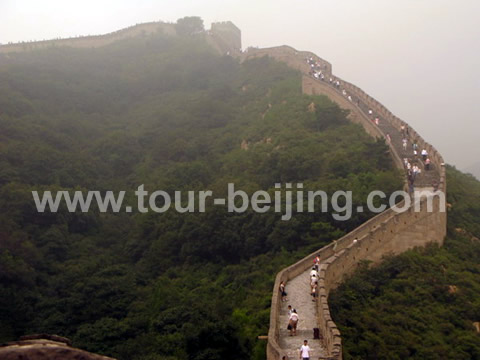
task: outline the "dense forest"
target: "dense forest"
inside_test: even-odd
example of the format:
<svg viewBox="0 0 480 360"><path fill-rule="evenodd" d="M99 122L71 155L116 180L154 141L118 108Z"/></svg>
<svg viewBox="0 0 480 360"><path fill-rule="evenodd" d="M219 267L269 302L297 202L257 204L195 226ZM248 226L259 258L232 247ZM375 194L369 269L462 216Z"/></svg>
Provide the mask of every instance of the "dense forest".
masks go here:
<svg viewBox="0 0 480 360"><path fill-rule="evenodd" d="M370 138L359 125L348 122L346 113L325 97L301 95L301 74L267 57L243 62L218 54L207 45L204 32L179 31L176 37L161 33L129 39L96 49L55 48L0 56L0 343L31 333L52 333L72 338L74 346L123 360L190 359L264 359L265 343L256 339L268 331L271 294L275 274L285 266L351 230L373 215L368 213L356 214L346 222L335 221L330 213L296 213L290 221L281 221L281 214L271 211L261 214L250 210L240 214L226 212L226 208L208 204L205 213L159 213L80 211L71 213L63 205L58 212L37 213L31 191L82 190L127 191L127 201L133 202L133 191L142 183L148 191L211 190L220 195L225 193L227 182L250 193L260 188L272 192L276 183L303 183L306 190L353 190L355 205L364 205L368 193L376 188L390 193L402 187L402 176L395 170L384 142ZM393 261L436 253L452 263L452 271L472 273L477 265L454 269L455 260L465 267L474 260L474 253L463 250L461 258L453 251L464 238L457 234L445 249L428 249L426 254L410 253ZM479 234L471 219L465 222L465 229ZM474 291L452 280L466 296ZM442 295L452 303L458 295ZM346 327L342 329L348 340L352 338ZM402 268L412 272L414 267L398 265ZM445 325L444 332L457 329ZM428 268L419 260L419 269Z"/></svg>
<svg viewBox="0 0 480 360"><path fill-rule="evenodd" d="M443 247L431 246L425 249L416 249L388 259L380 265L370 268L365 262L358 272L331 294L330 303L333 317L342 332L344 348L344 359L405 359L458 360L480 359L480 336L473 323L480 321L480 182L470 175L463 174L452 167L447 167L448 199L448 234Z"/></svg>

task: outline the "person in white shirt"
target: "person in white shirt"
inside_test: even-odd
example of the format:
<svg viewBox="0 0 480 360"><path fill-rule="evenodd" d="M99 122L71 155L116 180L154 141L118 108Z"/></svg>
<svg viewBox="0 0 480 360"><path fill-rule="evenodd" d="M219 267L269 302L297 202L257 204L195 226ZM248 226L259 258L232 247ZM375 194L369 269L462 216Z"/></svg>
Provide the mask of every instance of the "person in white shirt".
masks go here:
<svg viewBox="0 0 480 360"><path fill-rule="evenodd" d="M318 277L316 275L312 275L310 279L310 285L312 291L313 289L318 283Z"/></svg>
<svg viewBox="0 0 480 360"><path fill-rule="evenodd" d="M315 265L310 272L310 277L316 276L317 277L318 275Z"/></svg>
<svg viewBox="0 0 480 360"><path fill-rule="evenodd" d="M428 154L428 153L426 149L423 149L421 152L421 154L424 162L427 158Z"/></svg>
<svg viewBox="0 0 480 360"><path fill-rule="evenodd" d="M289 318L289 324L290 336L295 336L296 334L297 324L299 318L295 308L293 310Z"/></svg>
<svg viewBox="0 0 480 360"><path fill-rule="evenodd" d="M300 351L300 359L307 360L311 359L310 358L310 351L312 351L310 347L308 345L308 341L306 340L304 340L304 344L301 346Z"/></svg>
<svg viewBox="0 0 480 360"><path fill-rule="evenodd" d="M413 175L413 179L414 181L416 177L420 172L420 170L418 166L416 165L415 164L412 168Z"/></svg>
<svg viewBox="0 0 480 360"><path fill-rule="evenodd" d="M431 162L429 158L428 157L425 161L425 170L430 170L430 164Z"/></svg>

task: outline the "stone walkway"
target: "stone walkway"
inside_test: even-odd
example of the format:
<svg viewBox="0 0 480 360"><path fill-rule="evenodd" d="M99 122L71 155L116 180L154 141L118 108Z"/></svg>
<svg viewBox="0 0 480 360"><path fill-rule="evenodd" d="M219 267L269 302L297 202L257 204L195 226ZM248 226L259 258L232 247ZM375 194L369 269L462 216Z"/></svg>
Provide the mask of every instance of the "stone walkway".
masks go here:
<svg viewBox="0 0 480 360"><path fill-rule="evenodd" d="M312 350L310 359L322 359L328 355L323 347L320 340L313 340L313 328L318 327L317 321L316 304L312 299L310 293L310 275L311 267L303 273L289 281L286 285L286 291L288 295L288 301L283 302L277 325L279 330L279 346L286 351L289 359L298 359L300 348L304 340L307 339ZM401 158L408 158L410 162L419 164L422 171L420 175L416 178L414 186L418 190L430 190L432 182L439 180L439 169L435 169L432 163L431 170L426 170L420 156L414 157L411 139L407 137L408 145L406 150L403 149L402 141L403 137L400 131L385 119L378 114L369 114L369 109L366 104L352 94L350 94L358 112L365 116L374 123L376 117L380 118L378 127L382 130L384 134L389 134L391 139L391 145L394 147ZM288 321L288 305L297 310L299 317L296 336L290 336L287 329ZM330 86L344 96L348 96L342 94L342 87L338 88ZM331 85L326 80L324 83ZM423 149L418 149L419 153Z"/></svg>
<svg viewBox="0 0 480 360"><path fill-rule="evenodd" d="M423 188L430 187L434 181L439 182L439 169L435 169L434 164L430 164L430 170L425 170L425 165L420 154L422 149L418 147L418 154L415 158L413 154L412 139L408 136L404 136L407 140L407 149L403 150L402 140L404 137L399 130L395 128L392 124L380 115L375 113L369 114L369 107L361 100L354 95L347 92L347 95L351 95L352 99L352 103L356 105L357 110L374 123L377 116L379 120L378 128L386 135L389 135L391 139L391 144L396 150L401 159L408 158L410 163L419 165L421 172L415 179L414 188ZM343 88L341 86L338 88L326 81L322 81L343 96L342 92Z"/></svg>
<svg viewBox="0 0 480 360"><path fill-rule="evenodd" d="M288 301L282 303L282 307L279 319L278 327L280 331L279 345L287 351L288 359L299 359L299 350L305 339L308 340L310 348L314 351L311 352L311 359L318 359L326 354L323 348L320 340L313 340L313 328L318 327L317 322L316 303L312 301L310 293L310 278L309 274L312 269L308 269L307 271L292 279L286 285L286 289ZM288 312L287 307L288 305L297 310L299 317L296 336L289 336L289 331L287 330L288 320Z"/></svg>

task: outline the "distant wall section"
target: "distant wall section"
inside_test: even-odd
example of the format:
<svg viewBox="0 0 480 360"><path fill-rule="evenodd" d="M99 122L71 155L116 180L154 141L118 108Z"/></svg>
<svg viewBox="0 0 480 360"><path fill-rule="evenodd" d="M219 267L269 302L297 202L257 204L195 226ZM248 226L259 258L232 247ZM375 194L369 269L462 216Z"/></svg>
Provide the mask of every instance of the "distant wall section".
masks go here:
<svg viewBox="0 0 480 360"><path fill-rule="evenodd" d="M324 343L328 356L321 359L336 360L342 359L342 349L341 334L331 316L328 304L328 296L331 290L337 287L346 277L352 274L361 261L367 260L376 263L381 262L384 256L398 254L415 247L421 247L431 243L442 245L446 235L447 215L439 198L433 197L433 211L428 212L425 197L418 213L412 205L404 212L399 212L389 209L379 214L336 241L311 254L298 262L284 269L277 274L273 291L267 349L267 360L280 360L286 355L279 344L279 330L277 325L281 307L278 289L281 281L287 282L310 268L314 257L318 255L322 260L319 277L319 300L317 304L317 322L323 336ZM361 124L371 136L382 137L386 136L359 110L352 104L327 85L309 76L310 68L304 59L312 57L323 65L325 74L333 77L331 64L311 53L299 51L287 46L274 47L276 48L259 49L251 48L242 55L242 60L265 56L269 56L285 63L303 73L302 86L303 92L307 94L324 94L344 108L350 110L350 120ZM400 132L401 125L408 125L389 111L386 107L356 86L342 80L343 86L387 121ZM438 189L446 194L446 178L443 158L438 151L409 126L411 138L417 140L419 148L425 148L440 176ZM394 147L390 144L392 157L397 167L403 170L403 164ZM354 242L355 237L358 241Z"/></svg>
<svg viewBox="0 0 480 360"><path fill-rule="evenodd" d="M237 55L241 53L242 49L241 36L241 30L230 21L223 22L212 23L211 28L207 33L212 37L221 53L233 55Z"/></svg>
<svg viewBox="0 0 480 360"><path fill-rule="evenodd" d="M160 22L151 22L132 26L128 28L122 29L105 35L87 36L72 38L47 40L43 41L25 42L4 45L0 46L0 53L6 53L21 52L59 47L90 48L96 48L108 45L117 41L138 36L143 36L161 32L171 35L176 35L175 24L172 24Z"/></svg>

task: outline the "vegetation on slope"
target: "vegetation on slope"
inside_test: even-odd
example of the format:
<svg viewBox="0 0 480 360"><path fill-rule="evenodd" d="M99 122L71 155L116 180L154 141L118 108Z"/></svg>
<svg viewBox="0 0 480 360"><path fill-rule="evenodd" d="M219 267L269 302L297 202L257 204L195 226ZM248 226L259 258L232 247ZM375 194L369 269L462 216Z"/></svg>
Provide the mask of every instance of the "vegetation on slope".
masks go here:
<svg viewBox="0 0 480 360"><path fill-rule="evenodd" d="M37 213L31 191L56 190L126 190L127 201L134 203L133 192L142 183L148 191L209 190L223 197L228 182L250 193L260 188L272 192L275 183L302 182L306 189L333 191L340 189L353 190L355 205L364 204L367 195L373 188L391 192L401 187L402 180L392 166L386 145L367 136L359 126L347 122L346 113L325 98L302 96L299 73L267 58L238 63L235 59L218 55L204 42L203 33L187 31L176 37L159 34L127 40L99 49L77 49L59 48L0 57L0 342L16 339L20 335L39 332L54 333L72 338L75 346L127 360L144 359L264 359L265 344L256 340L256 336L267 333L273 277L281 268L364 222L371 214L355 214L349 221L337 222L328 213L296 213L291 221L281 221L279 212L231 214L225 208L208 204L206 213L103 213L95 208L86 213L70 213L63 205L57 213ZM307 110L313 101L317 111ZM249 150L240 149L244 139Z"/></svg>
<svg viewBox="0 0 480 360"><path fill-rule="evenodd" d="M331 295L329 301L334 319L339 327L343 337L344 359L474 359L480 359L480 337L472 323L480 321L480 222L480 182L470 175L462 174L454 168L447 167L448 202L451 206L448 213L448 233L444 247L431 246L425 249L417 249L389 259L380 265L370 269L367 264Z"/></svg>

